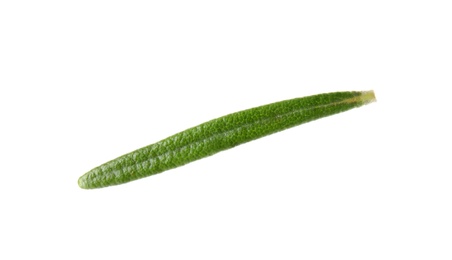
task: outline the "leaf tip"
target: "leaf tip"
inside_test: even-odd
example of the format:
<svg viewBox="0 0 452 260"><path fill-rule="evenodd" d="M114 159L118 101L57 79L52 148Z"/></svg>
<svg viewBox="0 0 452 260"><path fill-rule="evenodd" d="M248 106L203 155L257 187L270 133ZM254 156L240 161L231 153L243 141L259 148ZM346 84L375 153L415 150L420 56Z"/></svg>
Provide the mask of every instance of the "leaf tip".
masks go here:
<svg viewBox="0 0 452 260"><path fill-rule="evenodd" d="M88 186L86 180L86 176L84 175L82 176L78 179L78 184L80 188L84 189L88 189Z"/></svg>
<svg viewBox="0 0 452 260"><path fill-rule="evenodd" d="M370 91L365 91L361 92L361 94L360 98L362 103L366 104L378 101L376 99L376 98L375 94L373 90L368 90Z"/></svg>

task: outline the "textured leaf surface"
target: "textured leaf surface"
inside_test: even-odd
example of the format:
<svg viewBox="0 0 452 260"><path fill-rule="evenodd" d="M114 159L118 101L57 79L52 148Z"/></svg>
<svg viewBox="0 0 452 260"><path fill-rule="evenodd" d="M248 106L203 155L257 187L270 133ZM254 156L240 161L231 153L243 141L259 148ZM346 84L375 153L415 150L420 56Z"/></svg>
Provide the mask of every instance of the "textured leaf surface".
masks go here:
<svg viewBox="0 0 452 260"><path fill-rule="evenodd" d="M81 188L92 189L121 184L162 172L188 163L264 136L317 119L338 113L375 101L375 97L373 91L365 92L339 92L322 94L282 101L233 113L204 123L176 134L160 141L119 157L95 168L80 177L78 183Z"/></svg>

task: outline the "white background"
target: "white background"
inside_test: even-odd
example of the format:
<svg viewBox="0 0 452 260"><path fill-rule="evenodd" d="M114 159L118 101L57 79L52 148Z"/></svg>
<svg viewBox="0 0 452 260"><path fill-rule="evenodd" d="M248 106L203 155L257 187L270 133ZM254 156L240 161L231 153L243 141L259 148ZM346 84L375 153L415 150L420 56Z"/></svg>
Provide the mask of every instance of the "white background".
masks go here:
<svg viewBox="0 0 452 260"><path fill-rule="evenodd" d="M449 90L452 86L452 9L449 1L170 1L5 1L0 2L0 159L0 259L452 259L452 227L451 106ZM82 190L77 185L78 177L97 165L197 124L236 111L276 101L325 92L375 89L377 103L291 129L164 173L124 185L95 190Z"/></svg>

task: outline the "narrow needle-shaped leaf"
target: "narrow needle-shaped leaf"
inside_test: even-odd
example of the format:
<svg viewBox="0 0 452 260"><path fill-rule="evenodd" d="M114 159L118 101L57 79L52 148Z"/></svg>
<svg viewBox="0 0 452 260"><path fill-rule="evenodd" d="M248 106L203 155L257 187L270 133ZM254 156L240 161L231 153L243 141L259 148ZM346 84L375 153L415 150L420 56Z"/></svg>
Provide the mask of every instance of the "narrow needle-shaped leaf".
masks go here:
<svg viewBox="0 0 452 260"><path fill-rule="evenodd" d="M126 154L99 166L91 170L79 178L78 183L81 188L88 189L98 188L121 184L159 173L214 154L241 144L314 120L342 112L375 101L374 91L365 91L363 92L339 92L322 94L282 101L245 110L227 115L204 123L188 129L155 143Z"/></svg>

